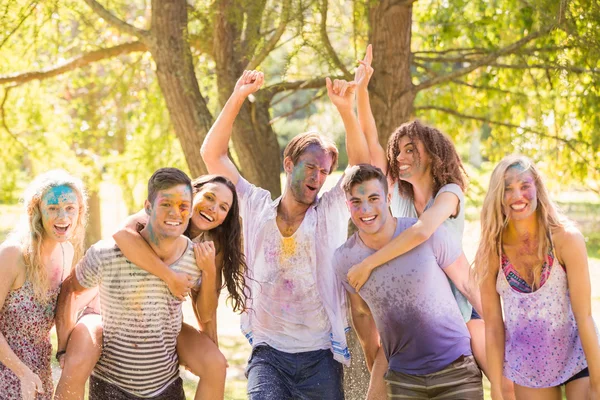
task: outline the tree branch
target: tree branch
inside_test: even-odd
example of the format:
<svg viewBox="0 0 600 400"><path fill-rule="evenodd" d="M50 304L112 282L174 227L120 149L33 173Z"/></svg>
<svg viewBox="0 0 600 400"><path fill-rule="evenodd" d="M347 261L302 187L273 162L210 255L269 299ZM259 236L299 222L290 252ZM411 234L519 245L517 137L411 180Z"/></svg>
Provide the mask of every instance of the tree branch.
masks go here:
<svg viewBox="0 0 600 400"><path fill-rule="evenodd" d="M19 85L34 80L41 80L53 77L75 69L80 68L95 62L134 52L146 51L148 47L143 43L138 41L126 43L112 47L96 50L85 54L55 66L38 71L34 71L9 75L0 76L0 84L13 83Z"/></svg>
<svg viewBox="0 0 600 400"><path fill-rule="evenodd" d="M19 137L12 132L9 128L6 121L5 108L5 104L7 100L10 90L14 87L5 87L5 93L2 101L0 104L0 114L2 118L2 124L6 132L27 152L31 153L31 151L27 145L21 141Z"/></svg>
<svg viewBox="0 0 600 400"><path fill-rule="evenodd" d="M149 32L145 30L137 28L134 26L122 20L109 11L105 8L99 3L95 0L84 0L87 5L101 18L111 25L115 27L122 32L130 35L137 38L142 41L147 42L150 38Z"/></svg>
<svg viewBox="0 0 600 400"><path fill-rule="evenodd" d="M467 67L461 68L448 74L429 79L415 86L411 90L417 92L442 83L458 78L471 72L479 68L490 64L503 55L512 54L530 42L540 37L545 35L555 28L553 26L549 26L541 30L533 33L532 33L517 41L505 47L480 58L479 60L471 62L471 64Z"/></svg>
<svg viewBox="0 0 600 400"><path fill-rule="evenodd" d="M284 0L282 6L281 16L281 20L276 30L258 54L255 55L246 66L244 69L249 70L253 70L264 61L264 60L276 46L286 29L289 19L291 4L291 0Z"/></svg>
<svg viewBox="0 0 600 400"><path fill-rule="evenodd" d="M450 108L435 106L422 106L420 107L415 107L415 111L430 110L439 111L462 118L479 121L494 125L502 126L515 129L519 129L523 131L535 134L539 136L559 141L565 144L585 160L585 158L573 145L573 143L578 143L586 146L590 146L590 143L580 140L563 138L556 135L550 135L530 128L515 124L492 120L487 117L464 114Z"/></svg>
<svg viewBox="0 0 600 400"><path fill-rule="evenodd" d="M478 90L483 90L494 91L507 94L511 94L511 95L527 97L527 94L503 89L500 88L483 85L477 85L468 83L462 80L457 79L453 79L451 82Z"/></svg>
<svg viewBox="0 0 600 400"><path fill-rule="evenodd" d="M38 3L37 1L32 1L30 5L28 6L29 10L28 11L21 19L18 23L16 27L9 32L8 33L3 39L0 43L0 49L21 26L25 21L35 10Z"/></svg>
<svg viewBox="0 0 600 400"><path fill-rule="evenodd" d="M327 29L328 0L321 0L320 7L321 19L320 30L320 34L327 52L332 61L335 66L341 70L344 76L343 80L344 79L350 80L353 76L341 61L332 46L328 36Z"/></svg>
<svg viewBox="0 0 600 400"><path fill-rule="evenodd" d="M270 126L280 119L288 117L305 108L317 100L324 96L324 95L328 93L326 91L322 91L306 102L285 113L270 120L269 122Z"/></svg>
<svg viewBox="0 0 600 400"><path fill-rule="evenodd" d="M265 87L263 90L270 92L274 95L274 94L285 91L293 90L317 89L325 87L325 77L319 77L313 79L307 80L286 82L282 82ZM345 76L338 76L334 77L331 77L332 81L336 79L345 79Z"/></svg>
<svg viewBox="0 0 600 400"><path fill-rule="evenodd" d="M547 64L508 64L492 62L485 65L499 68L512 69L532 69L555 70L562 70L575 73L589 73L596 74L600 73L600 69L596 68L592 69L588 69L580 67L572 66L553 65Z"/></svg>

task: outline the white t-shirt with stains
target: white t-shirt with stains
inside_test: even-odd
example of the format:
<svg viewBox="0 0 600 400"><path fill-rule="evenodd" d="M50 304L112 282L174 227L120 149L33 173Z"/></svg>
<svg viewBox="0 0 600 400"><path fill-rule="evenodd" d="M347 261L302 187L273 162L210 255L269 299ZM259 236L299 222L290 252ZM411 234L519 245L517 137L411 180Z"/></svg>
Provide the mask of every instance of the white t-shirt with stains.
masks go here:
<svg viewBox="0 0 600 400"><path fill-rule="evenodd" d="M329 349L330 345L329 335L331 326L319 295L313 273L316 269L316 258L314 234L315 230L315 213L308 213L295 233L289 237L282 237L274 218L266 224L261 249L257 252L254 267L254 277L260 288L260 296L255 297L254 310L256 316L254 328L254 345L265 343L278 350L293 353L323 349Z"/></svg>

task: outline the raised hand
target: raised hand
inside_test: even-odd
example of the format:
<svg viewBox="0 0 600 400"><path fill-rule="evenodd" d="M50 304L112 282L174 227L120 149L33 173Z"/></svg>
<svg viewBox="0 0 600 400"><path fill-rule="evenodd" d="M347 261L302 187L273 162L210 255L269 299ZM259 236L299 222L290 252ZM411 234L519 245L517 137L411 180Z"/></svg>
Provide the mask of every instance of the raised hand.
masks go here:
<svg viewBox="0 0 600 400"><path fill-rule="evenodd" d="M372 270L367 266L359 263L355 265L350 268L347 274L348 283L358 292L366 282L370 276Z"/></svg>
<svg viewBox="0 0 600 400"><path fill-rule="evenodd" d="M210 274L213 278L216 274L216 270L215 255L216 255L214 243L211 241L204 241L206 242L194 243L194 252L196 257L196 261L199 268L204 274Z"/></svg>
<svg viewBox="0 0 600 400"><path fill-rule="evenodd" d="M264 73L254 70L245 70L241 77L238 80L236 84L233 92L245 98L254 93L260 89L264 82Z"/></svg>
<svg viewBox="0 0 600 400"><path fill-rule="evenodd" d="M372 46L370 43L367 48L365 56L362 60L358 60L359 65L355 71L355 76L354 80L357 85L357 90L361 90L366 91L368 87L369 82L374 70L371 66L372 61L373 57L372 52Z"/></svg>
<svg viewBox="0 0 600 400"><path fill-rule="evenodd" d="M326 84L328 96L332 102L338 109L340 111L345 111L352 110L354 103L354 95L356 88L356 83L353 81L349 82L344 80L335 80L332 82L330 78L326 78Z"/></svg>
<svg viewBox="0 0 600 400"><path fill-rule="evenodd" d="M37 393L44 393L43 385L38 375L34 373L28 368L22 377L20 377L21 392L22 394L21 396L23 400L35 400L37 396Z"/></svg>

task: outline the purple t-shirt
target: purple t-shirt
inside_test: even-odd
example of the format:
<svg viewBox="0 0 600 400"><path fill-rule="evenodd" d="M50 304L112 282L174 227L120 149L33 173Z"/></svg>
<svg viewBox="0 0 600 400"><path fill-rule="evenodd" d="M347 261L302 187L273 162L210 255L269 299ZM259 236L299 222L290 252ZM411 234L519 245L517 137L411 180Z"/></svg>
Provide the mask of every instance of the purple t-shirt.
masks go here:
<svg viewBox="0 0 600 400"><path fill-rule="evenodd" d="M452 292L446 275L443 270L457 260L462 251L459 244L442 224L427 241L406 253L375 269L359 293L370 308L380 335L383 348L391 370L414 375L430 374L442 370L462 355L471 356L470 336ZM347 280L347 272L354 265L376 251L364 245L357 232L335 251L334 266L339 278L349 293L356 293ZM398 218L394 238L415 223L418 219L410 218Z"/></svg>

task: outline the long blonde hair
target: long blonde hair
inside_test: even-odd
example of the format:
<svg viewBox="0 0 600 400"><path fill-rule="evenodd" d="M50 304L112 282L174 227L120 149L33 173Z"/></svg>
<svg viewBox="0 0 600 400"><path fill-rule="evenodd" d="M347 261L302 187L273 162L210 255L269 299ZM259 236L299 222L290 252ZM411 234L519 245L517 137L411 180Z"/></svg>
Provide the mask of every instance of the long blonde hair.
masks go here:
<svg viewBox="0 0 600 400"><path fill-rule="evenodd" d="M566 217L559 212L556 206L550 199L546 188L539 172L531 160L525 156L517 155L511 155L502 159L495 168L490 179L490 185L484 200L481 213L481 236L475 259L475 265L474 272L477 279L480 283L485 279L492 268L500 265L501 241L503 232L508 223L508 219L504 211L505 174L511 167L518 167L523 171L529 171L534 179L537 193L537 207L536 212L538 224L538 259L544 260L550 246L548 235L550 231L556 228L562 228L571 223ZM542 264L538 264L533 271L534 281L533 289L539 287L542 269Z"/></svg>
<svg viewBox="0 0 600 400"><path fill-rule="evenodd" d="M49 287L49 280L41 257L42 245L46 233L43 225L40 204L43 197L51 188L62 186L68 186L76 193L79 204L79 216L72 237L68 240L74 247L73 263L77 261L83 255L85 230L87 215L87 196L82 181L63 170L51 170L36 177L26 189L23 198L26 214L26 220L18 226L9 239L19 243L22 251L25 266L26 278L32 284L36 300L41 301L46 300Z"/></svg>

